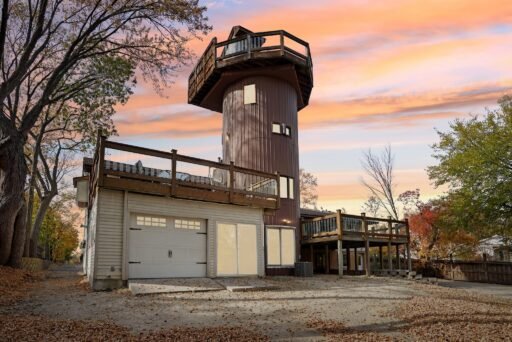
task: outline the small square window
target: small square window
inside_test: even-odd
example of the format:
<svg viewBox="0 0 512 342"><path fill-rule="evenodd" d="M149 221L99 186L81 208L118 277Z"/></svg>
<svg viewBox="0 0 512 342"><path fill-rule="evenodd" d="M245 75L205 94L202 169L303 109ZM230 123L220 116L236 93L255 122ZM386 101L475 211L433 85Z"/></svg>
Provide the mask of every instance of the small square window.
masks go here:
<svg viewBox="0 0 512 342"><path fill-rule="evenodd" d="M248 85L244 86L244 104L255 104L256 102L256 93L255 84L250 84L252 85Z"/></svg>
<svg viewBox="0 0 512 342"><path fill-rule="evenodd" d="M277 134L281 134L281 125L278 123L273 123L272 126L272 132Z"/></svg>

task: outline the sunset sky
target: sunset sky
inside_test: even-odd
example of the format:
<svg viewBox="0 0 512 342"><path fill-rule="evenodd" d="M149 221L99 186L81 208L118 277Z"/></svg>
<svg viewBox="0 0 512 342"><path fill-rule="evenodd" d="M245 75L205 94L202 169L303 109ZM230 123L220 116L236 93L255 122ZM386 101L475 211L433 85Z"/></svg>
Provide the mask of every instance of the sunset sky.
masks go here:
<svg viewBox="0 0 512 342"><path fill-rule="evenodd" d="M300 166L317 176L319 183L319 205L329 209L345 208L349 212L358 214L369 193L360 185L363 174L360 161L363 151L371 148L377 151L390 143L396 156L397 193L419 187L426 198L441 192L430 185L425 168L433 163L430 145L438 140L434 128L446 130L449 122L456 118L484 112L484 107L493 108L498 98L507 92L512 94L512 0L448 0L398 1L394 0L280 1L205 1L213 32L201 41L194 41L190 45L199 56L213 36L224 41L233 25L241 25L255 31L283 29L309 42L314 64L314 87L309 107L299 112ZM221 114L188 105L186 96L187 80L191 66L183 68L164 98L158 96L149 85L140 84L127 104L118 108L115 120L119 133L118 141L165 150L176 148L181 153L214 160L221 155Z"/></svg>

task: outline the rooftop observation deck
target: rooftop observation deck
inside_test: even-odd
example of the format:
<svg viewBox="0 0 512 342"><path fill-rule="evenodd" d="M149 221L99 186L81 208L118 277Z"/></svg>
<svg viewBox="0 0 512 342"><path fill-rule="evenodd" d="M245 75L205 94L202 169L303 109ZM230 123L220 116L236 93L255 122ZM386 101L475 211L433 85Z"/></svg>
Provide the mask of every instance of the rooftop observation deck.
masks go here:
<svg viewBox="0 0 512 342"><path fill-rule="evenodd" d="M92 205L98 187L186 199L247 206L273 210L279 208L280 201L279 190L279 175L266 173L236 166L232 163L226 164L178 154L176 150L167 152L109 141L100 136L92 164L89 158L88 167L84 159L84 178L88 177L88 206ZM127 163L123 161L139 159L134 163ZM141 164L157 165L159 167L148 167Z"/></svg>
<svg viewBox="0 0 512 342"><path fill-rule="evenodd" d="M382 246L390 243L394 245L399 244L408 244L409 240L409 231L408 222L390 219L378 218L345 214L340 212L336 212L324 216L306 220L302 220L301 224L302 230L302 244L310 244L342 240L345 245L363 246L365 241L369 241L369 247L374 246Z"/></svg>
<svg viewBox="0 0 512 342"><path fill-rule="evenodd" d="M233 28L228 40L217 43L217 38L213 38L191 73L189 79L188 102L192 104L207 108L222 113L222 92L218 89L223 87L221 80L222 75L231 72L230 78L234 78L233 71L238 75L265 74L265 67L273 67L275 71L269 71L270 75L286 79L295 86L300 96L298 106L299 110L307 106L313 85L312 62L310 50L308 43L283 30L254 33L238 26ZM276 68L287 66L290 71L281 73L275 72ZM213 89L218 91L213 98L208 96ZM226 84L230 81L226 79Z"/></svg>

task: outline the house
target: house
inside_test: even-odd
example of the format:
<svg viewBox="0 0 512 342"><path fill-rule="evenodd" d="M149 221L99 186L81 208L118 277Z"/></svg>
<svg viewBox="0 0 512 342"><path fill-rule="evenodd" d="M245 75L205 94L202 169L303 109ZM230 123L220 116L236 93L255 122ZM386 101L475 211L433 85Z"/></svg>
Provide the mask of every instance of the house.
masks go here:
<svg viewBox="0 0 512 342"><path fill-rule="evenodd" d="M293 275L296 260L302 260L314 259L315 251L321 245L327 256L322 260L334 260L343 265L341 224L350 218L341 216L341 212L301 217L299 199L298 112L308 105L313 85L312 61L308 43L282 30L256 33L240 26L234 26L225 42L213 38L191 73L189 79L188 103L222 113L222 159L216 162L179 154L176 150L168 152L133 146L107 140L99 134L94 159L84 159L83 176L75 179L78 204L86 210L86 239L84 269L94 289L116 288L133 278L197 277ZM352 233L354 240L344 247L365 247L366 257L370 245L395 245L407 243L408 236L396 233L370 235L363 230ZM327 262L326 270L334 269L334 262ZM367 227L368 220L362 218L360 227Z"/></svg>
<svg viewBox="0 0 512 342"><path fill-rule="evenodd" d="M94 160L84 159L83 176L75 180L78 191L77 200L87 213L84 268L94 289L120 287L130 278L247 276L262 276L266 274L292 274L299 250L298 149L297 111L307 106L312 87L312 65L308 44L284 31L256 33L236 25L225 42L212 40L190 75L188 102L223 114L223 162L213 162L171 152L158 151L109 141L99 136ZM118 159L119 152L126 154Z"/></svg>
<svg viewBox="0 0 512 342"><path fill-rule="evenodd" d="M509 239L499 235L494 235L492 237L480 240L478 247L478 253L483 256L484 254L489 260L500 261L505 261L512 262L512 247Z"/></svg>

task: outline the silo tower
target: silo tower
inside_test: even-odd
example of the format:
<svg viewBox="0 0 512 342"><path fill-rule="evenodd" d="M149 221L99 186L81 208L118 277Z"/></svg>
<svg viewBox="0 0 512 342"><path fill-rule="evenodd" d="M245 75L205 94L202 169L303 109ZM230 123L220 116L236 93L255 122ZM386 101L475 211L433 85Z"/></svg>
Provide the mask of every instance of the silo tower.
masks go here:
<svg viewBox="0 0 512 342"><path fill-rule="evenodd" d="M225 163L233 162L238 166L267 172L280 174L280 208L265 216L265 227L294 227L296 232L297 251L299 251L300 222L299 185L298 120L297 112L307 106L313 85L312 62L308 43L282 30L256 33L240 26L234 26L231 31L227 40L219 43L215 37L209 44L189 77L188 102L223 114L223 129L222 133L223 159Z"/></svg>

